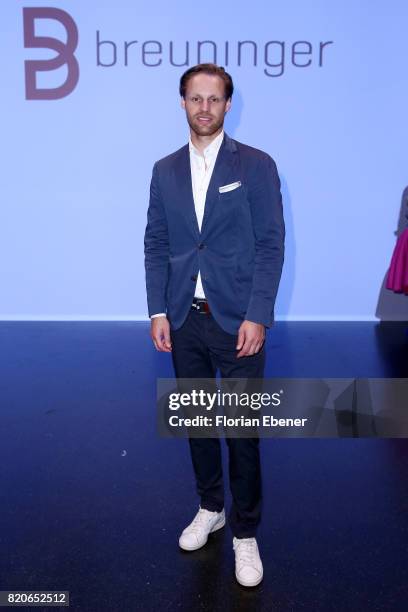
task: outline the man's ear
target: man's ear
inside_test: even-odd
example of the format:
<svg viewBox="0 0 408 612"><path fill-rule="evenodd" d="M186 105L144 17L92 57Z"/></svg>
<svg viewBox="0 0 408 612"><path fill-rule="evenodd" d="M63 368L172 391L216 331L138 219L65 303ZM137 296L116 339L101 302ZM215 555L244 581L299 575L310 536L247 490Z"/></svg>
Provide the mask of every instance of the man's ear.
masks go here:
<svg viewBox="0 0 408 612"><path fill-rule="evenodd" d="M185 100L182 96L180 100L181 106L184 110L185 108Z"/></svg>
<svg viewBox="0 0 408 612"><path fill-rule="evenodd" d="M230 110L232 102L231 98L230 97L227 101L226 105L226 109L225 111L226 113Z"/></svg>

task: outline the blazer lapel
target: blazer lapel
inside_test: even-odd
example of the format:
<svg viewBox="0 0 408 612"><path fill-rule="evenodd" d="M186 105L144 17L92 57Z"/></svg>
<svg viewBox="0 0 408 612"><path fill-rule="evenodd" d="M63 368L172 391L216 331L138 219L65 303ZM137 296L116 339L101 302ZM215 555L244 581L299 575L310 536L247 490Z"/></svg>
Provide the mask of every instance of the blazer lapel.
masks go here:
<svg viewBox="0 0 408 612"><path fill-rule="evenodd" d="M181 148L175 169L180 206L182 207L192 229L197 238L201 236L208 225L209 220L212 210L219 200L219 194L218 190L219 186L229 183L240 178L239 171L239 162L236 143L225 134L219 151L217 157L207 192L203 220L200 234L195 208L192 185L189 146L187 145Z"/></svg>
<svg viewBox="0 0 408 612"><path fill-rule="evenodd" d="M201 230L202 234L208 225L211 214L214 208L219 201L219 187L240 178L239 173L239 156L236 154L237 150L236 143L225 134L219 151L217 157L207 192L203 220Z"/></svg>
<svg viewBox="0 0 408 612"><path fill-rule="evenodd" d="M185 145L181 150L175 170L178 190L178 194L180 205L184 210L185 215L188 220L195 235L199 237L200 233L197 219L195 209L192 186L191 172L189 150L189 146Z"/></svg>

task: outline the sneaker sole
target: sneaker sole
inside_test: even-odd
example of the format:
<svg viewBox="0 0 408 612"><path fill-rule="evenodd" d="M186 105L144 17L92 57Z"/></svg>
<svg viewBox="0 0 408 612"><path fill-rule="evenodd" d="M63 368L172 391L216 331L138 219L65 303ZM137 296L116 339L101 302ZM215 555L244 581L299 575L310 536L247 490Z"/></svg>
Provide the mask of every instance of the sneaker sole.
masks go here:
<svg viewBox="0 0 408 612"><path fill-rule="evenodd" d="M263 579L263 572L260 577L257 581L249 583L249 582L246 583L239 580L237 574L235 574L236 579L238 583L242 586L249 587L254 587L260 584L260 583Z"/></svg>
<svg viewBox="0 0 408 612"><path fill-rule="evenodd" d="M187 547L183 545L182 546L179 540L179 544L180 548L186 551L192 551L197 550L203 547L207 543L208 539L207 537L207 539L203 544L192 547ZM209 533L213 533L224 527L226 522L225 517L223 517L223 518L220 522L215 525Z"/></svg>

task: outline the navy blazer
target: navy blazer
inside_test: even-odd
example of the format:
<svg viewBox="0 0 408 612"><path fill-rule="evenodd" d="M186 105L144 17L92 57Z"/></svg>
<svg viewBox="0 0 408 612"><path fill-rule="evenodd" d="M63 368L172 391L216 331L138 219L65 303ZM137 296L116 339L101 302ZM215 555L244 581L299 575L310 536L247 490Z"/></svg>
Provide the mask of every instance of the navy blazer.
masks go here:
<svg viewBox="0 0 408 612"><path fill-rule="evenodd" d="M154 164L150 190L150 198L145 235L145 260L146 282L149 315L166 312L173 330L180 328L188 315L193 300L198 272L200 271L205 294L214 318L227 333L236 334L244 318L270 327L274 319L274 305L283 266L285 232L279 179L275 162L268 154L232 139L225 134L216 161L207 193L201 233L198 226L194 205L188 144ZM238 181L242 184L238 188L222 193L218 192L220 187Z"/></svg>

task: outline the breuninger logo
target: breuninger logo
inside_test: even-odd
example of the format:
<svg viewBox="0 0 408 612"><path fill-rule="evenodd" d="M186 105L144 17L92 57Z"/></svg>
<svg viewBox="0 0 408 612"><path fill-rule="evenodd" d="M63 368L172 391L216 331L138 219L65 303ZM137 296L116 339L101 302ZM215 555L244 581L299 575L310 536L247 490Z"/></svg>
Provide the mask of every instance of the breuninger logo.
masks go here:
<svg viewBox="0 0 408 612"><path fill-rule="evenodd" d="M126 67L134 67L138 64L149 69L166 66L172 66L179 69L204 62L211 62L225 66L261 68L264 75L270 78L282 77L288 67L298 70L322 68L333 44L332 40L318 41L302 40L288 41L276 39L270 40L191 40L113 40L105 37L96 29L96 66L103 70ZM52 7L23 7L24 48L53 50L56 54L53 58L25 61L25 88L27 100L54 100L66 97L75 89L79 80L79 63L75 55L79 38L78 28L72 16L63 9ZM39 36L35 31L36 20L51 20L62 25L66 33L64 41L52 36ZM66 80L58 87L38 87L37 74L56 70L62 67L66 69Z"/></svg>

